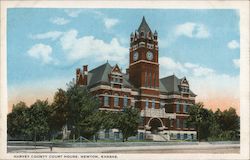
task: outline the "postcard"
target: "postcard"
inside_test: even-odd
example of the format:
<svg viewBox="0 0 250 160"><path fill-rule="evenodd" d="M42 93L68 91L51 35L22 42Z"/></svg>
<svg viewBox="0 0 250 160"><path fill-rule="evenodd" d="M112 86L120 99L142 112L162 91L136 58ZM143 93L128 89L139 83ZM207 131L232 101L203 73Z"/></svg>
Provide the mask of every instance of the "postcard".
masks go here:
<svg viewBox="0 0 250 160"><path fill-rule="evenodd" d="M1 107L0 111L1 125L1 159L128 159L249 159L249 12L249 1L1 1Z"/></svg>

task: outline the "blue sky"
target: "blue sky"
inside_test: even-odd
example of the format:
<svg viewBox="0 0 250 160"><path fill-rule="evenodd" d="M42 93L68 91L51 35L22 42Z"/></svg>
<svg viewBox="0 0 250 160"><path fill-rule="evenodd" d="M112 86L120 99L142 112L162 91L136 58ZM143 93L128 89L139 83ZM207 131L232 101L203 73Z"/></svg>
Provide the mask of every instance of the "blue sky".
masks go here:
<svg viewBox="0 0 250 160"><path fill-rule="evenodd" d="M152 31L157 30L159 37L159 51L160 73L161 77L167 76L174 73L181 78L185 76L189 79L194 91L198 94L198 98L202 99L211 97L215 94L221 95L221 90L235 91L230 97L238 99L239 77L240 38L239 27L239 15L237 10L222 9L218 10L211 9L207 10L194 10L188 9L184 10L170 9L38 9L21 8L17 9L8 9L7 25L8 81L9 96L14 99L21 96L25 89L28 93L40 88L44 90L52 91L60 87L65 87L65 84L75 77L75 69L82 66L84 64L88 64L90 69L102 64L108 60L113 65L117 63L125 70L128 65L128 59L129 39L130 33L136 30L144 15Z"/></svg>

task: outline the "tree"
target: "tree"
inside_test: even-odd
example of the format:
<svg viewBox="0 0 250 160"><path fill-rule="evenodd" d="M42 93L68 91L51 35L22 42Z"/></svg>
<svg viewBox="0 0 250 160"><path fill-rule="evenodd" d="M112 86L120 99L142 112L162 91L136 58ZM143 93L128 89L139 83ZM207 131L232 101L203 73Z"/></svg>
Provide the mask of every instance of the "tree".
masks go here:
<svg viewBox="0 0 250 160"><path fill-rule="evenodd" d="M17 139L21 139L23 140L27 138L28 137L27 130L26 130L28 127L28 109L27 105L24 102L20 102L15 105L13 105L13 109L12 112L7 115L7 133L12 137Z"/></svg>
<svg viewBox="0 0 250 160"><path fill-rule="evenodd" d="M74 125L75 131L76 136L84 135L85 137L89 138L95 134L96 130L97 129L93 129L94 125L93 126L90 120L94 118L91 116L96 116L96 112L98 112L99 103L98 99L90 94L86 87L79 86L72 83L70 83L68 88L66 92L67 99L66 108L66 124L68 124L71 129Z"/></svg>
<svg viewBox="0 0 250 160"><path fill-rule="evenodd" d="M115 113L118 115L114 117L118 118L117 119L117 128L122 132L123 138L123 142L128 140L128 137L133 136L137 134L138 125L140 120L140 117L138 109L132 108L125 108L123 112L119 113Z"/></svg>
<svg viewBox="0 0 250 160"><path fill-rule="evenodd" d="M34 104L33 103L29 109L28 120L28 126L27 131L29 135L33 137L33 140L44 140L47 136L48 138L49 128L49 118L50 114L49 107L50 107L47 100L43 101L41 100L37 100Z"/></svg>
<svg viewBox="0 0 250 160"><path fill-rule="evenodd" d="M53 103L51 104L50 111L49 121L50 135L56 134L56 133L62 129L63 125L67 124L66 123L67 109L66 107L67 101L66 91L65 91L62 89L58 89L54 96Z"/></svg>
<svg viewBox="0 0 250 160"><path fill-rule="evenodd" d="M236 114L236 110L233 108L231 107L227 110L225 110L222 112L219 110L216 111L215 114L217 122L219 124L221 131L219 135L218 133L219 140L239 140L240 136L239 138L240 120L240 119L238 115Z"/></svg>
<svg viewBox="0 0 250 160"><path fill-rule="evenodd" d="M200 140L207 140L210 134L210 130L209 129L211 125L212 115L213 113L210 109L210 111L204 108L202 103L198 103L190 107L189 114L190 115L188 119L188 125L195 126L195 127L197 131L197 139Z"/></svg>

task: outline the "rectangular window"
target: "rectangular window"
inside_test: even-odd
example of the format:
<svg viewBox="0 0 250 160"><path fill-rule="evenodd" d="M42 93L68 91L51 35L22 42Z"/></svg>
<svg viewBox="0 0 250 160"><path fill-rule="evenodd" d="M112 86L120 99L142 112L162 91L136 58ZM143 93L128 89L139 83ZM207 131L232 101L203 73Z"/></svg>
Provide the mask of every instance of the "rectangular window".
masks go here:
<svg viewBox="0 0 250 160"><path fill-rule="evenodd" d="M176 113L179 113L180 111L180 105L178 103L176 106Z"/></svg>
<svg viewBox="0 0 250 160"><path fill-rule="evenodd" d="M186 140L188 138L186 132L184 135L184 140Z"/></svg>
<svg viewBox="0 0 250 160"><path fill-rule="evenodd" d="M155 109L155 99L152 99L152 108Z"/></svg>
<svg viewBox="0 0 250 160"><path fill-rule="evenodd" d="M145 87L149 86L148 85L148 81L147 80L148 76L147 78L147 72L145 72Z"/></svg>
<svg viewBox="0 0 250 160"><path fill-rule="evenodd" d="M146 99L145 106L146 109L148 109L148 103L149 105L148 99Z"/></svg>
<svg viewBox="0 0 250 160"><path fill-rule="evenodd" d="M105 94L104 99L104 106L109 106L109 96L108 98Z"/></svg>
<svg viewBox="0 0 250 160"><path fill-rule="evenodd" d="M176 128L180 128L180 120L178 119L176 119Z"/></svg>
<svg viewBox="0 0 250 160"><path fill-rule="evenodd" d="M186 105L184 105L184 112L187 113L188 113L188 106Z"/></svg>
<svg viewBox="0 0 250 160"><path fill-rule="evenodd" d="M177 134L177 139L181 139L180 133Z"/></svg>
<svg viewBox="0 0 250 160"><path fill-rule="evenodd" d="M114 99L114 106L118 106L119 104L119 99L118 94L113 95L115 96Z"/></svg>
<svg viewBox="0 0 250 160"><path fill-rule="evenodd" d="M127 107L128 103L128 99L127 96L124 96L123 102L123 106L124 108Z"/></svg>
<svg viewBox="0 0 250 160"><path fill-rule="evenodd" d="M170 119L170 127L173 127L173 120Z"/></svg>

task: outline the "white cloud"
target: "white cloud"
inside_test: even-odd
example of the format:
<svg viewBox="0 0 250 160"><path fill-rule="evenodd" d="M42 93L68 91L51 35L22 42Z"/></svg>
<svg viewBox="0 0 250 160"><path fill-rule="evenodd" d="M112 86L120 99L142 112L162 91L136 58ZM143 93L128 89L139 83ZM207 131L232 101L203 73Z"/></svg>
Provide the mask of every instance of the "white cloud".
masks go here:
<svg viewBox="0 0 250 160"><path fill-rule="evenodd" d="M122 64L127 63L123 61L125 60L128 53L128 48L123 47L120 43L117 38L113 38L110 42L106 42L102 40L98 39L93 36L85 36L77 38L78 34L79 33L75 30L71 30L63 34L60 40L62 48L65 52L66 55L70 61L76 61L80 59L89 58L91 58L96 61L107 61L105 60L114 61ZM94 59L91 57L95 57Z"/></svg>
<svg viewBox="0 0 250 160"><path fill-rule="evenodd" d="M239 42L235 40L233 40L229 42L228 43L227 45L229 49L235 49L240 47Z"/></svg>
<svg viewBox="0 0 250 160"><path fill-rule="evenodd" d="M216 71L211 68L205 67L198 64L189 63L189 62L183 64L171 58L167 57L160 57L159 59L160 65L160 69L161 77L165 77L173 74L173 73L179 78L186 76L189 83L191 87L191 90L196 94L197 94L199 99L207 99L216 98L216 96L220 95L220 97L225 97L230 96L234 98L239 98L239 76L229 76L231 75L217 73Z"/></svg>
<svg viewBox="0 0 250 160"><path fill-rule="evenodd" d="M56 18L52 18L51 17L50 22L57 25L64 25L70 22L70 21L64 18L60 17L54 17Z"/></svg>
<svg viewBox="0 0 250 160"><path fill-rule="evenodd" d="M35 39L47 39L56 40L58 38L62 35L62 32L56 31L52 31L48 32L39 34L31 35L30 34L30 38Z"/></svg>
<svg viewBox="0 0 250 160"><path fill-rule="evenodd" d="M39 43L41 44L36 44L29 49L27 53L29 53L27 54L33 58L37 59L41 59L43 63L47 64L48 63L52 62L52 58L51 56L52 52L52 48L48 45L46 45Z"/></svg>
<svg viewBox="0 0 250 160"><path fill-rule="evenodd" d="M186 36L190 38L198 38L200 39L207 38L211 35L210 34L206 26L202 24L190 22L186 22L186 23L178 25L177 27L176 25L175 32L176 36Z"/></svg>
<svg viewBox="0 0 250 160"><path fill-rule="evenodd" d="M119 21L118 19L109 18L105 18L103 19L105 27L108 29L112 28L113 27L120 22Z"/></svg>
<svg viewBox="0 0 250 160"><path fill-rule="evenodd" d="M64 10L69 17L73 17L74 18L79 16L79 14L83 11L79 9L66 9Z"/></svg>
<svg viewBox="0 0 250 160"><path fill-rule="evenodd" d="M186 73L187 71L183 65L179 62L176 62L172 59L168 57L160 57L159 60L160 66L161 64L161 69L165 71L165 75L167 71L167 74L174 74L172 73L179 75L179 73Z"/></svg>
<svg viewBox="0 0 250 160"><path fill-rule="evenodd" d="M240 68L240 59L234 59L232 60L235 67L236 68Z"/></svg>

